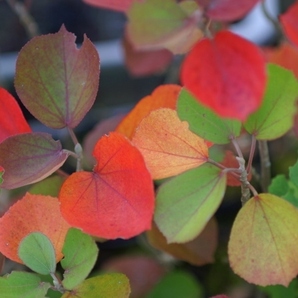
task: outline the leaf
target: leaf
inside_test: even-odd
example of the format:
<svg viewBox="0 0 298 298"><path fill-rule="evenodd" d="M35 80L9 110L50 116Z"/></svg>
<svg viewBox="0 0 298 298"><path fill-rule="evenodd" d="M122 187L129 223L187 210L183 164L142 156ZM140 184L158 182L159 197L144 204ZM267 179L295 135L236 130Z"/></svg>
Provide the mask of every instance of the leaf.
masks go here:
<svg viewBox="0 0 298 298"><path fill-rule="evenodd" d="M175 270L167 274L153 290L145 298L159 298L164 297L179 298L183 297L194 298L203 297L203 291L202 287L190 273L182 271Z"/></svg>
<svg viewBox="0 0 298 298"><path fill-rule="evenodd" d="M104 8L118 11L122 12L126 12L134 1L141 1L139 0L82 0L85 2L90 5L94 5L95 6Z"/></svg>
<svg viewBox="0 0 298 298"><path fill-rule="evenodd" d="M189 1L186 3L178 3L174 0L165 0L161 1L157 0L148 0L144 2L134 2L127 13L128 18L127 33L136 49L158 49L167 48L174 54L182 54L188 51L197 40L203 37L203 32L198 28L197 24L202 21L202 13L195 1Z"/></svg>
<svg viewBox="0 0 298 298"><path fill-rule="evenodd" d="M286 297L291 298L295 298L297 297L298 285L298 280L296 279L294 279L287 288L283 286L279 285L272 286L268 286L264 288L260 288L261 292L262 292L269 296L267 297L274 298L281 298Z"/></svg>
<svg viewBox="0 0 298 298"><path fill-rule="evenodd" d="M42 298L46 297L47 292L51 285L50 283L42 282L41 281L39 276L35 274L27 272L21 272L13 271L11 274L0 277L0 291L3 298L30 298L35 297Z"/></svg>
<svg viewBox="0 0 298 298"><path fill-rule="evenodd" d="M154 247L160 250L164 251L178 259L185 261L193 265L197 266L201 266L210 263L214 262L214 254L217 247L217 239L218 235L217 224L213 217L211 219L200 234L200 235L193 240L192 241L180 244L174 243L168 244L165 238L155 225L153 225L151 230L147 232L147 237L150 244Z"/></svg>
<svg viewBox="0 0 298 298"><path fill-rule="evenodd" d="M58 33L39 36L34 38L25 45L20 52L17 61L16 67L15 88L22 102L34 117L50 128L60 129L66 126L72 128L76 127L81 121L92 106L95 100L98 88L99 80L99 58L96 48L88 38L84 35L84 42L78 50L75 43L75 35L68 32L63 25Z"/></svg>
<svg viewBox="0 0 298 298"><path fill-rule="evenodd" d="M293 42L295 46L298 46L298 26L297 22L298 14L298 2L294 2L285 13L281 14L279 17L280 22L287 37Z"/></svg>
<svg viewBox="0 0 298 298"><path fill-rule="evenodd" d="M247 0L241 1L227 0L207 0L207 4L205 8L207 16L213 20L222 21L234 21L239 19L245 16L260 0ZM200 4L202 2L206 3L206 0L196 0Z"/></svg>
<svg viewBox="0 0 298 298"><path fill-rule="evenodd" d="M92 237L83 233L77 229L71 228L68 232L66 236L65 242L62 250L64 257L61 261L62 267L65 271L63 275L64 279L62 281L64 288L70 290L77 286L84 281L91 271L97 259L98 253L98 249L96 244Z"/></svg>
<svg viewBox="0 0 298 298"><path fill-rule="evenodd" d="M217 209L222 200L225 192L226 182L226 176L219 169L214 166L209 164L205 164L198 168L190 170L162 184L157 193L154 218L159 230L163 233L166 238L168 243L176 242L181 243L187 242L193 239L201 233L208 222Z"/></svg>
<svg viewBox="0 0 298 298"><path fill-rule="evenodd" d="M208 160L208 148L204 140L190 131L187 122L181 122L177 115L176 111L166 108L153 111L147 117L143 119L136 132L133 138L133 143L136 145L143 155L147 166L151 174L153 179L160 179L176 175L192 168L200 166Z"/></svg>
<svg viewBox="0 0 298 298"><path fill-rule="evenodd" d="M239 275L248 282L264 286L276 284L287 286L290 282L298 273L298 254L297 250L298 232L298 211L293 205L278 197L270 194L259 194L248 201L239 212L234 222L229 241L228 250L230 265L235 273Z"/></svg>
<svg viewBox="0 0 298 298"><path fill-rule="evenodd" d="M18 254L23 263L32 270L40 274L46 275L48 274L55 273L56 267L55 251L53 245L48 237L42 233L38 232L34 232L36 233L31 233L22 239L18 250Z"/></svg>
<svg viewBox="0 0 298 298"><path fill-rule="evenodd" d="M289 167L289 177L292 182L293 182L296 187L298 187L298 160L293 166Z"/></svg>
<svg viewBox="0 0 298 298"><path fill-rule="evenodd" d="M153 91L151 95L146 96L139 101L135 106L121 122L117 125L116 131L125 135L130 139L132 139L136 129L140 124L143 119L150 114L150 112L160 108L169 108L175 110L178 95L182 87L177 85L171 84L167 84L165 85L160 85Z"/></svg>
<svg viewBox="0 0 298 298"><path fill-rule="evenodd" d="M0 251L8 258L19 263L23 263L18 254L18 248L23 238L33 232L40 232L46 235L51 241L55 249L56 261L60 261L63 256L61 251L64 243L64 239L69 226L61 216L59 208L59 201L55 198L49 196L35 195L27 193L24 197L15 203L0 219Z"/></svg>
<svg viewBox="0 0 298 298"><path fill-rule="evenodd" d="M298 94L298 87L297 80L291 72L276 65L270 64L268 67L268 83L262 104L256 112L250 115L246 122L244 124L245 129L251 134L255 135L258 140L270 140L278 138L284 134L293 126L294 120L294 115L296 111L296 101Z"/></svg>
<svg viewBox="0 0 298 298"><path fill-rule="evenodd" d="M128 298L130 293L129 281L125 275L118 273L114 273L110 274L105 274L90 278L86 280L71 292L67 292L60 298L75 298L79 297L98 298L98 297L103 298L109 298L113 297L122 298Z"/></svg>
<svg viewBox="0 0 298 298"><path fill-rule="evenodd" d="M122 238L126 239L134 236L148 229L150 229L154 206L154 194L152 181L141 154L124 136L114 132L107 136L102 137L95 146L93 154L97 161L97 164L92 172L76 172L66 179L61 189L59 196L62 215L72 226L81 228L85 232L98 237L109 239Z"/></svg>
<svg viewBox="0 0 298 298"><path fill-rule="evenodd" d="M30 184L40 181L49 176L63 165L69 154L62 150L62 147L60 141L55 141L50 134L44 133L25 133L23 134L16 135L6 138L0 145L0 164L4 169L2 188L11 189Z"/></svg>
<svg viewBox="0 0 298 298"><path fill-rule="evenodd" d="M28 124L24 117L22 112L17 102L11 94L3 88L0 87L0 103L1 107L0 112L0 143L5 139L10 136L18 134L27 132L31 132L31 129Z"/></svg>
<svg viewBox="0 0 298 298"><path fill-rule="evenodd" d="M260 106L265 87L266 80L265 61L263 56L257 46L239 36L229 31L222 30L217 33L213 39L204 39L198 42L187 55L182 65L181 74L182 84L194 94L198 101L210 108L215 112L222 117L237 119L243 121L254 111Z"/></svg>
<svg viewBox="0 0 298 298"><path fill-rule="evenodd" d="M177 105L177 112L180 119L188 121L191 131L200 136L204 139L213 142L217 144L225 144L230 142L232 138L239 137L241 130L241 122L237 120L228 119L220 117L209 108L203 105L195 99L195 98L187 89L183 88L180 93L178 98Z"/></svg>

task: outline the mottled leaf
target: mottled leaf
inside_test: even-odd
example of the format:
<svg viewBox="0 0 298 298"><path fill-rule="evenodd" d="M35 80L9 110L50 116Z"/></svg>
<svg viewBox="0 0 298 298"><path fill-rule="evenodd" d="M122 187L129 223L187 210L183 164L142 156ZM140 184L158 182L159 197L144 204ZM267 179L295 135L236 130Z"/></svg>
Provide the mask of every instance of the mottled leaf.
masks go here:
<svg viewBox="0 0 298 298"><path fill-rule="evenodd" d="M72 174L63 184L59 195L62 215L72 226L80 228L85 232L99 237L108 239L123 238L130 238L148 229L150 229L154 205L154 195L151 177L146 167L141 153L123 136L115 132L103 137L96 144L93 154L97 161L97 164L92 172L77 172Z"/></svg>
<svg viewBox="0 0 298 298"><path fill-rule="evenodd" d="M40 181L49 176L63 165L69 154L63 150L60 141L55 141L48 133L25 133L9 137L0 144L0 164L4 169L2 188L11 189L30 184Z"/></svg>
<svg viewBox="0 0 298 298"><path fill-rule="evenodd" d="M160 179L176 175L192 168L198 167L207 161L208 157L208 148L204 140L190 131L187 122L182 122L178 117L176 111L167 108L163 108L151 112L147 117L143 119L136 132L133 138L133 143L136 145L143 155L147 166L154 180L155 179Z"/></svg>
<svg viewBox="0 0 298 298"><path fill-rule="evenodd" d="M68 32L63 25L58 33L38 36L29 41L21 50L18 57L16 67L15 88L22 102L34 117L49 127L58 129L66 126L72 128L78 125L92 106L96 97L99 81L99 58L96 48L86 36L80 49L77 49L75 42L75 35Z"/></svg>
<svg viewBox="0 0 298 298"><path fill-rule="evenodd" d="M234 222L231 233L228 247L228 251L230 264L234 272L250 283L252 283L264 286L278 284L288 286L289 282L298 274L298 253L297 249L298 233L298 211L293 205L278 197L270 194L259 194L248 201L239 212Z"/></svg>
<svg viewBox="0 0 298 298"><path fill-rule="evenodd" d="M62 249L65 236L69 228L69 226L62 217L60 213L58 199L49 196L35 195L27 193L24 197L15 203L0 219L0 251L8 258L19 263L23 263L18 255L18 248L23 238L33 232L40 232L46 235L51 241L55 249L56 259L57 262L61 260L62 256Z"/></svg>

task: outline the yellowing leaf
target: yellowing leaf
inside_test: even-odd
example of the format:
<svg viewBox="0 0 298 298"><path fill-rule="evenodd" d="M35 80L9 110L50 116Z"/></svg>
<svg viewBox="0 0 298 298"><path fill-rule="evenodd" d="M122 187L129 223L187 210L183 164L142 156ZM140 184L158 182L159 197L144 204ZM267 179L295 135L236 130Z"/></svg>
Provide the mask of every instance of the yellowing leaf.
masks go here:
<svg viewBox="0 0 298 298"><path fill-rule="evenodd" d="M287 286L290 282L298 273L298 251L297 247L298 239L298 211L293 205L278 197L270 194L259 194L248 201L240 211L237 216L233 226L230 238L228 251L230 264L235 273L241 276L248 282L264 286L276 284Z"/></svg>
<svg viewBox="0 0 298 298"><path fill-rule="evenodd" d="M208 149L204 140L190 131L187 122L182 122L178 117L176 111L164 108L151 112L147 117L143 119L134 136L133 143L136 145L143 155L147 166L152 175L153 179L160 179L176 175L188 170L199 166L206 162L208 157Z"/></svg>

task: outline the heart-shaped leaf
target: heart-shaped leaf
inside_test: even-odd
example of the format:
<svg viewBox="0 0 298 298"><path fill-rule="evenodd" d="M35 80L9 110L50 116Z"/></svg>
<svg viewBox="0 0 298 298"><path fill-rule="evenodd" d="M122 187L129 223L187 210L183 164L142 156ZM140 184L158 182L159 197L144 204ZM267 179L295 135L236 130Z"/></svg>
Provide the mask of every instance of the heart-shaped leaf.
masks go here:
<svg viewBox="0 0 298 298"><path fill-rule="evenodd" d="M75 42L75 35L68 32L63 25L58 33L45 35L36 37L29 41L21 50L18 57L16 67L15 88L22 102L31 113L40 121L49 127L59 129L67 126L73 128L78 125L92 106L96 97L99 81L99 59L97 51L95 47L89 39L85 36L84 41L80 49L77 49Z"/></svg>
<svg viewBox="0 0 298 298"><path fill-rule="evenodd" d="M204 139L212 142L218 144L225 144L230 142L232 138L238 137L240 134L242 125L240 121L236 120L228 119L220 117L209 108L203 105L195 99L195 98L187 89L183 88L180 93L178 98L177 105L177 111L178 115L181 120L186 120L189 124L190 130L200 136Z"/></svg>
<svg viewBox="0 0 298 298"><path fill-rule="evenodd" d="M53 245L48 237L42 233L38 232L33 232L35 233L31 233L24 238L23 238L21 242L18 250L18 254L23 263L32 270L40 274L45 275L55 273L56 267L55 251Z"/></svg>
<svg viewBox="0 0 298 298"><path fill-rule="evenodd" d="M200 166L208 160L208 148L204 140L190 131L187 122L182 122L178 117L176 111L166 108L162 108L151 112L147 117L143 119L136 132L133 138L133 142L143 154L147 166L152 175L153 179L160 179L176 175L192 168Z"/></svg>
<svg viewBox="0 0 298 298"><path fill-rule="evenodd" d="M63 275L64 279L62 281L64 288L70 290L80 284L88 275L92 269L96 261L98 254L98 249L96 244L92 237L83 233L77 229L71 228L68 232L65 239L65 243L62 250L64 257L61 261L62 267L65 271Z"/></svg>
<svg viewBox="0 0 298 298"><path fill-rule="evenodd" d="M154 206L154 194L152 181L141 154L138 149L131 144L126 138L118 133L114 132L107 136L102 137L95 146L93 154L97 161L96 165L93 172L77 172L71 175L63 184L59 195L62 215L72 226L80 228L87 233L103 238L111 239L120 238L130 238L146 230L150 229Z"/></svg>
<svg viewBox="0 0 298 298"><path fill-rule="evenodd" d="M277 138L286 133L294 124L294 116L296 112L296 102L298 95L298 84L296 79L292 72L273 64L268 65L268 83L262 104L256 112L250 115L246 122L244 124L245 129L251 134L255 135L258 140L269 140Z"/></svg>
<svg viewBox="0 0 298 298"><path fill-rule="evenodd" d="M177 242L182 243L192 240L200 234L218 207L222 200L226 186L226 175L220 172L222 171L211 164L204 164L198 168L190 170L162 184L157 193L154 219L159 229L164 235L169 243Z"/></svg>
<svg viewBox="0 0 298 298"><path fill-rule="evenodd" d="M23 134L16 135L6 138L0 145L0 164L4 169L2 188L11 189L34 183L42 180L50 175L62 166L69 155L62 148L60 141L55 141L50 134L44 133L25 133Z"/></svg>
<svg viewBox="0 0 298 298"><path fill-rule="evenodd" d="M31 129L28 124L24 117L22 112L17 102L12 95L3 88L0 87L0 103L1 107L0 112L0 143L5 139L10 136L31 131Z"/></svg>
<svg viewBox="0 0 298 298"><path fill-rule="evenodd" d="M298 234L298 211L293 205L280 198L270 194L259 194L248 201L239 212L234 222L231 233L229 242L228 251L230 264L234 272L241 276L248 282L264 286L276 284L287 286L293 278L297 276L298 270L298 252L297 248Z"/></svg>
<svg viewBox="0 0 298 298"><path fill-rule="evenodd" d="M181 78L183 85L191 91L201 103L209 107L220 116L241 120L245 120L248 116L260 106L265 88L266 78L265 60L259 48L250 42L235 34L226 30L222 30L217 33L213 39L205 39L198 42L187 55L183 63L181 73Z"/></svg>
<svg viewBox="0 0 298 298"><path fill-rule="evenodd" d="M23 238L33 232L40 232L46 235L50 240L55 249L56 261L60 261L63 256L62 251L65 236L69 228L69 226L61 216L58 199L49 196L35 195L27 193L24 197L15 203L0 219L0 251L8 258L19 263L23 263L18 254L18 248Z"/></svg>

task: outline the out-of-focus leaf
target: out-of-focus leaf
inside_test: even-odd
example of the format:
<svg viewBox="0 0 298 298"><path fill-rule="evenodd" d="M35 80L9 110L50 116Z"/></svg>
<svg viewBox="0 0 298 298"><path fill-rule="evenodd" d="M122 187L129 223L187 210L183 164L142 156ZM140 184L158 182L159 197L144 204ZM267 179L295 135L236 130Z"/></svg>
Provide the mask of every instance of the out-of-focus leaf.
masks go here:
<svg viewBox="0 0 298 298"><path fill-rule="evenodd" d="M96 165L93 172L77 172L68 177L62 186L59 196L62 215L72 226L80 228L85 232L105 239L126 238L132 237L146 230L150 229L154 206L154 196L153 185L150 174L147 169L143 158L139 150L135 147L123 136L115 132L107 136L102 137L95 146L93 154L97 161Z"/></svg>
<svg viewBox="0 0 298 298"><path fill-rule="evenodd" d="M32 270L40 274L46 275L48 274L55 273L56 267L55 251L53 245L48 237L42 233L38 232L35 232L28 235L21 240L18 250L18 254L20 258L24 263L28 267Z"/></svg>
<svg viewBox="0 0 298 298"><path fill-rule="evenodd" d="M0 114L0 143L5 139L10 136L21 133L30 132L32 131L28 124L24 117L22 112L17 102L11 94L3 88L0 87L0 107L1 105Z"/></svg>
<svg viewBox="0 0 298 298"><path fill-rule="evenodd" d="M297 297L298 289L298 280L296 279L295 279L288 285L290 286L286 287L279 285L263 287L259 287L260 291L268 295L268 297L273 298L285 298L283 297L291 298L295 298Z"/></svg>
<svg viewBox="0 0 298 298"><path fill-rule="evenodd" d="M76 298L80 297L97 298L109 298L113 297L122 298L128 298L130 294L130 287L128 278L124 275L119 273L114 273L110 274L105 274L90 278L86 280L77 287L70 292L65 292L61 298Z"/></svg>
<svg viewBox="0 0 298 298"><path fill-rule="evenodd" d="M268 69L268 83L262 104L257 111L250 115L244 125L245 129L251 134L255 135L258 140L269 140L277 138L284 134L293 126L296 109L296 102L298 95L298 83L293 73L279 66L273 64L269 64Z"/></svg>
<svg viewBox="0 0 298 298"><path fill-rule="evenodd" d="M298 46L298 26L297 22L298 14L298 3L296 0L290 7L286 12L281 15L280 15L279 19L282 26L286 35L295 45L296 46Z"/></svg>
<svg viewBox="0 0 298 298"><path fill-rule="evenodd" d="M220 172L222 171L211 164L204 164L198 168L190 170L168 181L161 185L157 193L154 218L159 230L164 234L169 244L174 242L181 243L191 241L201 233L208 222L217 209L224 195L226 186L226 175Z"/></svg>
<svg viewBox="0 0 298 298"><path fill-rule="evenodd" d="M62 184L65 179L65 178L62 177L57 175L53 175L53 176L47 178L33 185L28 191L29 193L39 195L48 195L54 197L58 197L59 192Z"/></svg>
<svg viewBox="0 0 298 298"><path fill-rule="evenodd" d="M118 11L125 12L127 11L134 1L141 1L139 0L82 0L85 2L90 5L91 5L103 8L114 10Z"/></svg>
<svg viewBox="0 0 298 298"><path fill-rule="evenodd" d="M92 269L96 261L98 254L98 250L97 246L95 242L91 236L87 235L76 229L70 228L66 236L65 241L62 252L65 255L61 262L62 267L65 271L63 275L64 279L62 281L64 288L70 290L79 285L88 275Z"/></svg>
<svg viewBox="0 0 298 298"><path fill-rule="evenodd" d="M40 181L49 176L63 165L69 154L63 151L61 143L52 139L51 135L46 133L25 133L23 134L16 135L6 138L0 145L0 164L4 169L2 188L11 189L30 184Z"/></svg>
<svg viewBox="0 0 298 298"><path fill-rule="evenodd" d="M298 233L298 211L293 205L278 197L270 194L259 194L248 201L239 212L234 222L231 233L228 247L228 251L230 264L234 272L242 277L248 282L264 286L278 284L288 286L289 282L298 274L298 253L297 249Z"/></svg>
<svg viewBox="0 0 298 298"><path fill-rule="evenodd" d="M62 251L65 236L69 228L69 226L60 214L59 203L58 199L49 196L35 195L27 193L24 197L12 206L10 208L0 219L0 251L8 258L19 263L23 263L18 254L18 248L22 239L29 234L33 232L40 232L46 235L51 241L55 249L56 261L60 261L63 256Z"/></svg>
<svg viewBox="0 0 298 298"><path fill-rule="evenodd" d="M75 35L68 32L63 25L58 33L38 36L29 41L21 50L18 57L16 67L15 88L22 102L31 113L40 121L49 127L57 129L68 127L73 128L78 125L92 106L96 97L99 81L99 59L97 51L95 47L89 39L85 36L81 47L78 50L75 43Z"/></svg>
<svg viewBox="0 0 298 298"><path fill-rule="evenodd" d="M177 107L177 111L178 115L181 120L186 120L189 124L190 130L200 136L204 139L218 144L225 144L230 142L232 138L239 137L241 130L241 121L224 118L219 116L209 108L200 103L187 89L183 88L180 93L178 98Z"/></svg>
<svg viewBox="0 0 298 298"><path fill-rule="evenodd" d="M27 272L21 272L13 271L11 274L0 277L0 292L3 298L30 298L35 297L42 298L47 297L46 295L48 290L51 286L51 284L46 282L42 282L39 276L35 274Z"/></svg>
<svg viewBox="0 0 298 298"><path fill-rule="evenodd" d="M243 121L254 111L260 106L265 88L266 82L266 77L265 60L259 48L250 42L239 36L226 30L222 30L217 33L213 39L204 39L198 42L187 55L183 63L181 71L181 78L183 85L192 92L201 103L209 107L220 116L230 118L237 119Z"/></svg>
<svg viewBox="0 0 298 298"><path fill-rule="evenodd" d="M217 224L214 218L211 218L200 235L193 240L182 244L174 243L168 244L165 238L155 225L153 225L151 230L147 232L147 237L151 245L156 248L164 251L172 255L177 258L197 266L205 265L214 261L214 254L217 247L217 239L218 235Z"/></svg>
<svg viewBox="0 0 298 298"><path fill-rule="evenodd" d="M136 129L140 124L143 119L150 114L150 112L160 108L169 108L175 110L176 106L177 100L178 95L181 89L181 86L172 84L165 85L160 85L153 91L151 95L146 96L140 100L124 119L120 123L115 130L123 134L130 139L132 139Z"/></svg>
<svg viewBox="0 0 298 298"><path fill-rule="evenodd" d="M154 180L155 179L160 179L176 175L189 169L197 167L205 163L208 158L208 148L204 140L190 131L187 122L182 122L178 117L176 111L167 108L163 108L151 112L148 116L143 119L136 132L133 138L133 143L136 145L143 155L147 166Z"/></svg>

